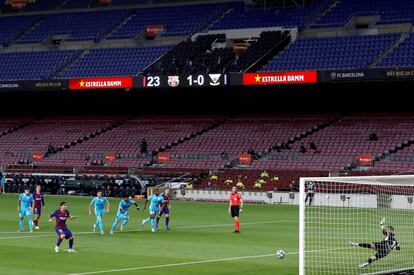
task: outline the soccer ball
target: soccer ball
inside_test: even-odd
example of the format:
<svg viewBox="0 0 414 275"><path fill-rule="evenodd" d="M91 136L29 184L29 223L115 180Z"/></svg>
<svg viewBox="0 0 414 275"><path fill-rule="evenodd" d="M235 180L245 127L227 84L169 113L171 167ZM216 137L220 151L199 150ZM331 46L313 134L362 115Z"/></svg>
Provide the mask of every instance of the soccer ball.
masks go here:
<svg viewBox="0 0 414 275"><path fill-rule="evenodd" d="M279 259L283 259L285 255L285 252L282 250L278 250L276 253L276 257Z"/></svg>

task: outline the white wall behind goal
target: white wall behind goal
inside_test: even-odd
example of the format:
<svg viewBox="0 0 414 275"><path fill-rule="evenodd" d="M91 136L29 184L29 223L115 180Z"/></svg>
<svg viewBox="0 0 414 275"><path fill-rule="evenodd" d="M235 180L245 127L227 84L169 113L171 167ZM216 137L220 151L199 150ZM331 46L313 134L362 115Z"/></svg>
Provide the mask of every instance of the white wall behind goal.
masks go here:
<svg viewBox="0 0 414 275"><path fill-rule="evenodd" d="M378 208L378 199L376 194L345 194L345 201L342 200L341 195L343 194L335 193L315 193L313 204L315 206L347 207L366 208ZM281 192L272 192L272 199L268 198L268 192L241 192L245 202L258 202L270 204L286 204L299 205L299 193ZM177 190L176 199L186 199L204 201L228 201L229 197L230 191L207 190L185 190L185 194L183 195L180 190ZM414 207L413 203L409 203L408 196L400 195L392 195L391 197L390 208L395 209L413 209ZM308 208L308 202L306 206Z"/></svg>
<svg viewBox="0 0 414 275"><path fill-rule="evenodd" d="M292 204L299 205L299 193L293 193L295 198L291 198L288 192L241 192L244 201L249 202L255 202L273 204ZM185 190L185 195L181 194L181 190L177 190L176 199L187 199L205 201L228 201L229 199L230 191L206 190ZM268 197L268 193L273 194L271 199Z"/></svg>

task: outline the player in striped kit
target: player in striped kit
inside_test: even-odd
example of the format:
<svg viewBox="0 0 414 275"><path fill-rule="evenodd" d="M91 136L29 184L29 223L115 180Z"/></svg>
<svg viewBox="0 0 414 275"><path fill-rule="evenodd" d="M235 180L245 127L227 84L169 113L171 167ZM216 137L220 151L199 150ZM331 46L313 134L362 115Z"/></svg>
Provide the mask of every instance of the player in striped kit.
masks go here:
<svg viewBox="0 0 414 275"><path fill-rule="evenodd" d="M34 209L33 213L35 217L34 216L34 221L35 229L38 230L40 229L38 225L40 219L41 213L41 209L45 207L44 198L43 192L42 194L41 191L41 186L39 185L36 186L36 191L33 195L34 203Z"/></svg>
<svg viewBox="0 0 414 275"><path fill-rule="evenodd" d="M170 216L169 218L170 211L170 207L169 188L165 189L163 194L159 195L163 198L163 201L160 203L159 212L157 216L156 225L156 229L158 229L158 227L159 221L162 215L165 214L165 228L168 230L170 230L169 226L169 222Z"/></svg>

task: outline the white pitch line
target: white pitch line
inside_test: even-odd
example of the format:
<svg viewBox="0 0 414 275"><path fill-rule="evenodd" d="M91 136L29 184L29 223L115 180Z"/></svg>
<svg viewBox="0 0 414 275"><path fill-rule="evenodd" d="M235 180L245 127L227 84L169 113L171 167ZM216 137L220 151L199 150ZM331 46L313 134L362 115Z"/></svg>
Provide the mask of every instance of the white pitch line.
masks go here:
<svg viewBox="0 0 414 275"><path fill-rule="evenodd" d="M180 266L184 266L200 264L220 262L237 260L248 259L260 258L269 257L275 257L275 254L266 254L262 255L245 256L228 258L216 259L197 261L177 263L170 264L158 265L145 266L129 268L117 269L97 271L78 273L72 273L67 275L82 275L99 274L115 272L121 272L141 270L158 268L173 267ZM306 251L306 253L313 253L346 249L350 248L334 248L332 249L328 249L316 250ZM299 254L299 252L289 252L285 255L290 255Z"/></svg>
<svg viewBox="0 0 414 275"><path fill-rule="evenodd" d="M219 227L231 226L234 224L232 223L230 224L226 224L204 225L199 225L187 226L173 227L173 230L178 229L204 228ZM27 238L44 237L48 237L57 235L51 233L49 234L42 234L36 235L38 234L20 236L0 237L0 241L2 240L15 239ZM243 223L241 224L242 226L249 225L268 224L279 223L292 223L299 222L296 220L286 220L282 221L271 221L259 222ZM148 231L151 229L145 229L139 228L141 229L137 229L125 230L121 232L117 232L117 234L124 232ZM74 236L75 235L100 234L93 232L89 231L87 232L74 232ZM16 233L18 232L14 232L12 233Z"/></svg>
<svg viewBox="0 0 414 275"><path fill-rule="evenodd" d="M73 273L68 275L81 275L98 274L114 272L121 272L139 270L158 268L171 267L182 266L199 264L210 263L228 261L245 259L249 259L266 257L275 256L275 254L267 254L263 255L248 256L218 259L206 260L200 261L186 262L170 264L146 266L129 268L119 269L108 270L98 271L79 273Z"/></svg>

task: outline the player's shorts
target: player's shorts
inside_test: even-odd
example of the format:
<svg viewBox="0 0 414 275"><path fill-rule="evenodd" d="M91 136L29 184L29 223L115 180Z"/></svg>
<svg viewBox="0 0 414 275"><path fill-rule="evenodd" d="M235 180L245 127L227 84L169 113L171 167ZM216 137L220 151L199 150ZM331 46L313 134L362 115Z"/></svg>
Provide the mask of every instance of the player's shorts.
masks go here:
<svg viewBox="0 0 414 275"><path fill-rule="evenodd" d="M41 215L41 208L34 208L33 214L37 215Z"/></svg>
<svg viewBox="0 0 414 275"><path fill-rule="evenodd" d="M162 214L166 214L166 215L170 213L169 208L170 207L164 207L159 210L159 214L157 215L161 216Z"/></svg>
<svg viewBox="0 0 414 275"><path fill-rule="evenodd" d="M375 255L377 259L383 258L384 257L388 255L391 251L391 250L387 242L383 241L381 242L374 242L375 250L377 251L376 255Z"/></svg>
<svg viewBox="0 0 414 275"><path fill-rule="evenodd" d="M231 206L231 216L234 217L238 217L239 215L240 210L240 206Z"/></svg>
<svg viewBox="0 0 414 275"><path fill-rule="evenodd" d="M124 219L129 219L129 213L121 214L123 213L118 213L116 217L117 220Z"/></svg>
<svg viewBox="0 0 414 275"><path fill-rule="evenodd" d="M65 228L66 229L56 229L56 232L58 236L61 236L63 234L65 235L65 239L68 239L72 237L73 235L71 231L69 229Z"/></svg>
<svg viewBox="0 0 414 275"><path fill-rule="evenodd" d="M32 212L31 212L30 208L23 208L25 209L20 209L19 216L21 218L25 216L26 216L30 218L32 216Z"/></svg>
<svg viewBox="0 0 414 275"><path fill-rule="evenodd" d="M312 193L310 192L306 194L311 198L313 198L315 194L316 193Z"/></svg>
<svg viewBox="0 0 414 275"><path fill-rule="evenodd" d="M158 209L149 209L150 216L151 215L157 215L158 213Z"/></svg>
<svg viewBox="0 0 414 275"><path fill-rule="evenodd" d="M105 211L95 211L95 215L96 215L98 219L102 219L103 215L104 217Z"/></svg>

